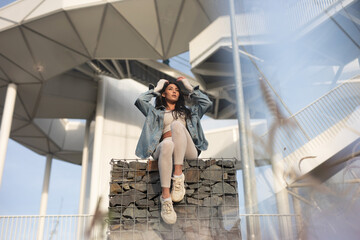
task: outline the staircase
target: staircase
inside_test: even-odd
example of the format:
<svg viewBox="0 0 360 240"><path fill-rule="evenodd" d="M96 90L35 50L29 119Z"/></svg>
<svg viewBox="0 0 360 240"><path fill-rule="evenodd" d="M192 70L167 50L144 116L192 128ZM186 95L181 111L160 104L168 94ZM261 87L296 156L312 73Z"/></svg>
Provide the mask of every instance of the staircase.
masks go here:
<svg viewBox="0 0 360 240"><path fill-rule="evenodd" d="M293 126L289 127L285 126L278 128L274 139L268 139L270 134L263 135L263 139L271 142L274 140L274 152L281 154L283 160L287 166L288 171L294 170L297 173L295 178L289 180L289 184L293 183L304 175L310 172L330 159L333 165L335 165L345 160L346 156L358 154L357 150L353 152L347 147L352 145L360 140L360 75L343 83L292 116L289 119Z"/></svg>

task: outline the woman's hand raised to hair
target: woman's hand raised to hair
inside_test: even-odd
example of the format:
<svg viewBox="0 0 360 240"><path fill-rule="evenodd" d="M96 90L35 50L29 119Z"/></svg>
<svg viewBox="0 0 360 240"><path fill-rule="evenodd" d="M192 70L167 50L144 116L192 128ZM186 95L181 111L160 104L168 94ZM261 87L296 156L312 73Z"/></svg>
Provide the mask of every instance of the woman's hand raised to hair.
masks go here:
<svg viewBox="0 0 360 240"><path fill-rule="evenodd" d="M157 85L154 89L155 92L159 92L160 94L160 92L163 88L166 83L169 83L169 81L165 79L160 79L157 84Z"/></svg>
<svg viewBox="0 0 360 240"><path fill-rule="evenodd" d="M189 81L185 77L181 76L182 77L179 77L178 76L177 81L181 81L186 89L190 92L194 91L193 90L193 88Z"/></svg>

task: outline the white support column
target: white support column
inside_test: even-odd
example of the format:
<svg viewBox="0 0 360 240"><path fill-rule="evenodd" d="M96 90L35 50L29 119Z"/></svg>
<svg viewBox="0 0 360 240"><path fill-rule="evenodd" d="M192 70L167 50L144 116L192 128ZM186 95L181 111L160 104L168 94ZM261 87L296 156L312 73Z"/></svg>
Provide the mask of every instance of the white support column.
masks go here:
<svg viewBox="0 0 360 240"><path fill-rule="evenodd" d="M10 135L11 128L16 99L17 91L17 85L11 82L8 86L6 96L4 109L2 117L0 133L0 188L1 186L4 167L7 149L8 142Z"/></svg>
<svg viewBox="0 0 360 240"><path fill-rule="evenodd" d="M80 194L79 205L78 214L83 216L84 212L84 206L86 190L86 187L88 179L87 172L88 172L89 152L89 139L90 131L91 119L87 119L86 124L85 132L83 149L82 158L82 168L81 179ZM80 216L78 221L77 232L77 239L83 239L82 233L85 227L81 224L84 222L82 217Z"/></svg>
<svg viewBox="0 0 360 240"><path fill-rule="evenodd" d="M98 90L97 103L95 121L94 139L93 150L93 154L91 176L91 181L90 198L89 209L88 214L95 214L96 206L98 202L99 194L100 174L101 150L103 130L104 123L105 105L105 82L101 76L98 83Z"/></svg>
<svg viewBox="0 0 360 240"><path fill-rule="evenodd" d="M53 156L49 153L46 157L46 164L44 176L42 193L41 197L40 210L39 216L40 214L40 219L38 227L37 238L37 240L42 240L43 238L44 231L45 217L47 208L48 198L48 194L50 179L52 160Z"/></svg>

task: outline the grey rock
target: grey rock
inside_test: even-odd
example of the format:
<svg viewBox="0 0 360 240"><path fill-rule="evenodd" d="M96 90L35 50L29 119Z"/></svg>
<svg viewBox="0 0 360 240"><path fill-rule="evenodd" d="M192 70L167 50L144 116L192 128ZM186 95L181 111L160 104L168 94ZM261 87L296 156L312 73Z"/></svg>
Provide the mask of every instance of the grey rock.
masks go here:
<svg viewBox="0 0 360 240"><path fill-rule="evenodd" d="M148 174L144 175L144 177L142 179L143 182L148 183L155 183L160 180L160 177L158 172L149 172Z"/></svg>
<svg viewBox="0 0 360 240"><path fill-rule="evenodd" d="M138 206L149 207L155 206L155 204L153 200L145 199L141 199L137 201L136 202L136 203Z"/></svg>
<svg viewBox="0 0 360 240"><path fill-rule="evenodd" d="M190 189L194 189L198 188L202 186L202 183L197 183L193 184L189 184L188 187Z"/></svg>
<svg viewBox="0 0 360 240"><path fill-rule="evenodd" d="M210 193L199 193L195 192L191 197L197 199L203 199L210 196Z"/></svg>
<svg viewBox="0 0 360 240"><path fill-rule="evenodd" d="M143 193L134 189L132 189L120 195L117 195L111 198L110 199L110 205L111 207L118 206L127 206L132 202L142 199L146 197L146 194Z"/></svg>
<svg viewBox="0 0 360 240"><path fill-rule="evenodd" d="M187 196L191 196L194 192L196 190L192 189L186 189L186 194Z"/></svg>
<svg viewBox="0 0 360 240"><path fill-rule="evenodd" d="M202 205L203 200L193 198L189 197L187 199L187 203L190 204L198 205Z"/></svg>
<svg viewBox="0 0 360 240"><path fill-rule="evenodd" d="M125 210L123 213L123 216L133 218L131 219L138 218L146 218L148 214L149 215L150 215L147 211L146 209L138 209L134 204L130 204Z"/></svg>
<svg viewBox="0 0 360 240"><path fill-rule="evenodd" d="M158 184L147 184L147 191L148 195L153 195L161 193L162 189L160 183L156 183Z"/></svg>
<svg viewBox="0 0 360 240"><path fill-rule="evenodd" d="M214 195L215 196L208 197L203 200L203 204L201 205L209 207L212 206L218 206L222 204L223 200L222 198Z"/></svg>
<svg viewBox="0 0 360 240"><path fill-rule="evenodd" d="M201 173L201 179L204 179L216 181L221 181L223 176L222 168L216 165L213 165L209 167Z"/></svg>
<svg viewBox="0 0 360 240"><path fill-rule="evenodd" d="M222 166L226 168L233 168L234 166L235 165L233 160L225 159L227 160L219 160L215 163L219 166Z"/></svg>
<svg viewBox="0 0 360 240"><path fill-rule="evenodd" d="M154 211L152 211L150 212L150 216L153 217L159 218L160 216L160 211L158 210Z"/></svg>
<svg viewBox="0 0 360 240"><path fill-rule="evenodd" d="M215 194L236 194L236 189L232 186L230 184L226 183L218 182L220 183L216 183L212 188L212 193Z"/></svg>
<svg viewBox="0 0 360 240"><path fill-rule="evenodd" d="M146 162L140 162L134 161L129 163L129 168L137 170L146 170L147 164Z"/></svg>
<svg viewBox="0 0 360 240"><path fill-rule="evenodd" d="M114 160L113 169L117 169L128 168L129 166L127 162L123 161L115 161L115 159L112 159L113 162Z"/></svg>
<svg viewBox="0 0 360 240"><path fill-rule="evenodd" d="M211 191L211 188L208 186L203 186L199 188L197 192L200 193L207 193Z"/></svg>
<svg viewBox="0 0 360 240"><path fill-rule="evenodd" d="M205 162L201 159L195 159L193 160L189 160L187 161L191 167L196 167L202 169L205 167Z"/></svg>
<svg viewBox="0 0 360 240"><path fill-rule="evenodd" d="M147 190L147 186L146 183L141 183L141 182L139 183L133 183L129 184L131 188L135 189L139 191L144 192Z"/></svg>

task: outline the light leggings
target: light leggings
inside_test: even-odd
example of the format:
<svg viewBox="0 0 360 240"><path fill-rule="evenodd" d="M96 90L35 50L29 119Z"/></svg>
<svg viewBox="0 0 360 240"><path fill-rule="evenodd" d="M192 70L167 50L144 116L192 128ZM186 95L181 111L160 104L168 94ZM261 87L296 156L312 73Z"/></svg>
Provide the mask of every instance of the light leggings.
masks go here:
<svg viewBox="0 0 360 240"><path fill-rule="evenodd" d="M174 165L183 165L184 158L189 159L196 159L198 155L197 149L196 148L189 133L183 124L178 121L173 121L171 124L171 130L172 136L164 139L159 143L153 155L154 159L158 159L158 165L160 176L161 187L170 188L171 178L173 168L173 164L172 159L174 159Z"/></svg>

